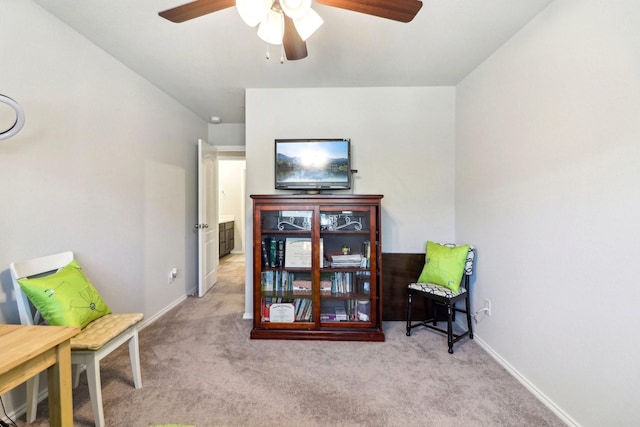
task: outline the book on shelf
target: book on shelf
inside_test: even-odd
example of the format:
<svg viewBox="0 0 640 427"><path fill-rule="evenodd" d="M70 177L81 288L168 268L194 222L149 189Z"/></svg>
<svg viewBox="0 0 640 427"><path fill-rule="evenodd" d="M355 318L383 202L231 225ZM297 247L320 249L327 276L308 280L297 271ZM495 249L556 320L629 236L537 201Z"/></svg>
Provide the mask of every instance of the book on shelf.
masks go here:
<svg viewBox="0 0 640 427"><path fill-rule="evenodd" d="M261 274L261 289L264 291L271 291L273 290L272 277L272 271L262 271Z"/></svg>
<svg viewBox="0 0 640 427"><path fill-rule="evenodd" d="M262 303L261 309L261 313L262 321L264 322L268 322L270 321L269 314L270 313L269 309L271 305L271 298L263 298Z"/></svg>
<svg viewBox="0 0 640 427"><path fill-rule="evenodd" d="M369 268L371 264L370 265L371 251L371 245L370 241L364 241L362 245L362 254L363 258L362 267L365 268Z"/></svg>
<svg viewBox="0 0 640 427"><path fill-rule="evenodd" d="M261 271L261 289L264 291L291 292L294 290L293 282L294 274L287 271L273 270Z"/></svg>
<svg viewBox="0 0 640 427"><path fill-rule="evenodd" d="M303 279L295 279L293 280L292 281L292 290L295 295L296 293L303 294L310 294L311 292L312 287L312 283L310 279L307 280ZM289 274L292 275L292 273Z"/></svg>
<svg viewBox="0 0 640 427"><path fill-rule="evenodd" d="M262 266L271 268L284 267L285 263L285 241L274 239L266 236L261 242L261 258Z"/></svg>
<svg viewBox="0 0 640 427"><path fill-rule="evenodd" d="M292 287L293 275L287 271L275 271L275 291L288 292L292 291Z"/></svg>
<svg viewBox="0 0 640 427"><path fill-rule="evenodd" d="M321 293L328 293L331 291L332 287L332 282L329 278L329 280L325 279L321 279L320 284L320 289Z"/></svg>
<svg viewBox="0 0 640 427"><path fill-rule="evenodd" d="M265 267L269 267L270 264L269 259L270 242L271 238L263 238L261 242L261 252L262 266Z"/></svg>
<svg viewBox="0 0 640 427"><path fill-rule="evenodd" d="M361 267L363 263L363 258L362 254L354 254L350 255L331 255L331 267L336 268L354 268Z"/></svg>
<svg viewBox="0 0 640 427"><path fill-rule="evenodd" d="M331 277L331 294L337 295L350 293L354 292L354 287L353 272L334 272Z"/></svg>
<svg viewBox="0 0 640 427"><path fill-rule="evenodd" d="M277 261L276 263L277 267L284 267L285 251L285 244L284 240L278 240L277 245Z"/></svg>
<svg viewBox="0 0 640 427"><path fill-rule="evenodd" d="M312 309L313 303L312 305L312 300L308 299L305 300L309 303L307 303L307 306L302 319L299 320L304 321L310 321L312 317Z"/></svg>
<svg viewBox="0 0 640 427"><path fill-rule="evenodd" d="M347 299L336 304L336 301L330 301L325 305L323 304L320 316L320 320L324 322L338 322L342 321L357 322L368 322L371 320L370 315L370 299Z"/></svg>
<svg viewBox="0 0 640 427"><path fill-rule="evenodd" d="M297 298L295 304L296 308L295 317L296 321L308 321L311 319L312 309L312 300L307 298Z"/></svg>
<svg viewBox="0 0 640 427"><path fill-rule="evenodd" d="M278 244L277 240L273 239L270 242L269 259L269 263L270 267L276 267L277 263L277 246Z"/></svg>
<svg viewBox="0 0 640 427"><path fill-rule="evenodd" d="M321 321L327 322L336 321L336 314L334 313L321 313L320 318Z"/></svg>
<svg viewBox="0 0 640 427"><path fill-rule="evenodd" d="M348 320L347 315L345 308L341 307L336 307L335 310L335 320L338 321L344 321Z"/></svg>

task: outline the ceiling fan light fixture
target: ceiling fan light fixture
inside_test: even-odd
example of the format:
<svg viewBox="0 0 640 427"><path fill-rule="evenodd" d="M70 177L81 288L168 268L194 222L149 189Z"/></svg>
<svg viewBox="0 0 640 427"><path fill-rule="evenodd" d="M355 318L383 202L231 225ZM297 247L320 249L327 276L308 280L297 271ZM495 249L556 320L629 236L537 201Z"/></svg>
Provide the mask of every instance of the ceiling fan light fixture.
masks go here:
<svg viewBox="0 0 640 427"><path fill-rule="evenodd" d="M316 13L313 9L309 9L305 15L298 19L294 19L294 23L297 31L303 41L306 41L324 22L320 15Z"/></svg>
<svg viewBox="0 0 640 427"><path fill-rule="evenodd" d="M264 20L259 25L257 34L261 39L270 44L278 45L282 44L284 29L284 17L283 13L271 9Z"/></svg>
<svg viewBox="0 0 640 427"><path fill-rule="evenodd" d="M295 20L301 18L310 10L311 6L311 0L280 0L280 5L284 13L291 18Z"/></svg>
<svg viewBox="0 0 640 427"><path fill-rule="evenodd" d="M264 20L271 8L273 0L236 0L236 7L239 14L245 23L251 27L254 27Z"/></svg>
<svg viewBox="0 0 640 427"><path fill-rule="evenodd" d="M282 45L280 63L284 62L284 54L290 60L299 60L307 57L306 40L323 24L323 20L311 7L312 0L193 0L189 3L160 12L160 16L172 22L182 22L231 7L235 4L239 14L246 24L253 27L259 24L258 31L258 36L267 43L267 60L269 57L269 44ZM410 22L422 7L422 0L314 0L320 4L348 10L401 22Z"/></svg>

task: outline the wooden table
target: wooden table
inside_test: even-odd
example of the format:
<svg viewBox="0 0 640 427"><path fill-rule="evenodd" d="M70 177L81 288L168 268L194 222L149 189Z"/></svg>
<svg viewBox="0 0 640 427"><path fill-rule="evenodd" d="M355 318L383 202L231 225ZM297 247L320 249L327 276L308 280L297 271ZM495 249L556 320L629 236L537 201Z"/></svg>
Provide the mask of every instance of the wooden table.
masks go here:
<svg viewBox="0 0 640 427"><path fill-rule="evenodd" d="M1 324L0 329L0 346L2 350L0 354L0 395L19 385L44 370L48 369L49 422L52 427L67 427L73 425L70 339L81 330L75 327L6 325Z"/></svg>

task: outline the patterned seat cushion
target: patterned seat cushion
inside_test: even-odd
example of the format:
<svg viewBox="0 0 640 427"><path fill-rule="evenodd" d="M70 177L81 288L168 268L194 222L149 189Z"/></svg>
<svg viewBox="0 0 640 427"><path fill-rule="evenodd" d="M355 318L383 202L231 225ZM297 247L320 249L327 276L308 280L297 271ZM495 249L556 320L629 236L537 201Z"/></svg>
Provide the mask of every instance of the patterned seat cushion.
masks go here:
<svg viewBox="0 0 640 427"><path fill-rule="evenodd" d="M108 342L130 327L141 321L144 317L142 313L130 313L126 314L109 314L101 317L88 324L80 333L71 339L71 350L98 350Z"/></svg>
<svg viewBox="0 0 640 427"><path fill-rule="evenodd" d="M435 295L447 298L452 298L459 295L468 292L464 287L460 286L457 292L443 286L431 283L412 283L407 286L410 288L421 292Z"/></svg>

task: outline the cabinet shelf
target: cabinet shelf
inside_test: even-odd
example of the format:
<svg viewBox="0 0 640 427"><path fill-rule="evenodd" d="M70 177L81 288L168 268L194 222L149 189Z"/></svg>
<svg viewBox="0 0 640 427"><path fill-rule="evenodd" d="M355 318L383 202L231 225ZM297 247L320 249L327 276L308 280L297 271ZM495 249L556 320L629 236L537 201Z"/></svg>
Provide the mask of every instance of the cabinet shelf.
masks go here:
<svg viewBox="0 0 640 427"><path fill-rule="evenodd" d="M309 231L307 230L276 230L266 229L261 231L264 234L285 235L299 235L306 236L310 235Z"/></svg>
<svg viewBox="0 0 640 427"><path fill-rule="evenodd" d="M337 294L333 294L329 292L325 293L321 291L321 295L324 299L331 300L342 300L365 299L369 299L371 295L360 293L349 293Z"/></svg>
<svg viewBox="0 0 640 427"><path fill-rule="evenodd" d="M352 234L356 234L354 235L362 234L366 235L369 234L369 230L327 230L325 231L320 231L321 235L329 235L340 234L340 235L347 234L345 235Z"/></svg>
<svg viewBox="0 0 640 427"><path fill-rule="evenodd" d="M253 202L254 308L253 328L250 337L256 339L306 339L384 341L382 327L380 225L382 195L252 195ZM346 264L346 267L331 265L331 262ZM354 257L335 257L346 253Z"/></svg>

